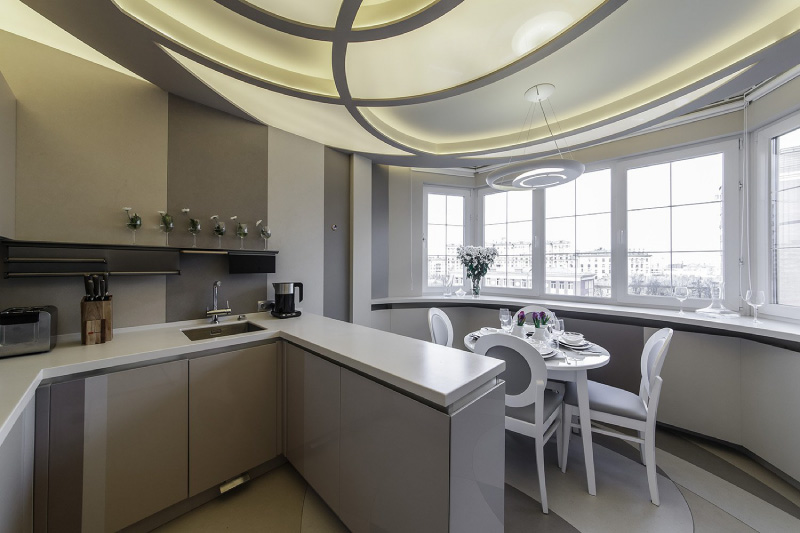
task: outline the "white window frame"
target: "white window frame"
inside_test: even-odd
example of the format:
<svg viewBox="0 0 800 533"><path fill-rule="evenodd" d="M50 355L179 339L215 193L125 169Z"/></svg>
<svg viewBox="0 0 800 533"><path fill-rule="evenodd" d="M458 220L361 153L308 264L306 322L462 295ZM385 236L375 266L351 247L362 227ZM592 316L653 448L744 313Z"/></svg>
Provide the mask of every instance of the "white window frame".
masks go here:
<svg viewBox="0 0 800 533"><path fill-rule="evenodd" d="M774 288L773 269L771 247L772 243L771 222L771 197L772 173L775 161L774 159L772 139L794 130L800 127L800 111L781 119L774 123L758 130L754 133L755 147L753 161L750 174L750 211L752 222L750 229L750 242L753 290L764 290L767 303L759 309L759 315L767 316L781 319L800 320L800 306L781 305L773 303ZM741 285L741 299L748 287L747 274L744 270ZM743 302L744 311L752 314L750 307Z"/></svg>
<svg viewBox="0 0 800 533"><path fill-rule="evenodd" d="M545 285L546 279L545 265L546 259L546 245L536 250L541 254L542 270L541 293L547 300L580 302L604 304L612 304L616 302L615 293L616 289L615 276L615 266L619 261L615 259L614 224L615 215L614 186L614 176L615 170L614 166L606 162L586 165L584 173L609 169L611 176L611 200L610 211L611 227L609 228L611 240L611 252L610 259L612 267L611 288L611 297L565 295L552 293L548 293ZM546 214L545 195L544 190L540 191L542 204L541 227L541 235L538 242L546 243Z"/></svg>
<svg viewBox="0 0 800 533"><path fill-rule="evenodd" d="M504 295L514 297L526 296L531 297L537 297L541 295L544 288L544 257L542 249L538 244L542 242L541 237L543 230L543 206L544 199L541 191L533 191L532 198L532 232L533 240L532 275L532 288L496 287L490 287L485 284L482 285L481 294L494 295ZM478 188L475 203L475 212L474 235L479 236L479 245L485 246L484 229L484 198L488 195L504 192L487 187Z"/></svg>
<svg viewBox="0 0 800 533"><path fill-rule="evenodd" d="M628 293L627 220L627 170L699 157L723 152L723 185L722 208L723 213L722 278L725 285L724 305L733 310L738 310L739 302L738 288L739 274L739 220L739 187L741 176L741 161L740 138L736 137L720 141L708 142L621 160L612 167L612 259L615 263L612 269L612 298L620 303L653 307L679 309L680 303L671 297L633 295ZM711 299L691 298L684 302L683 309L706 307Z"/></svg>
<svg viewBox="0 0 800 533"><path fill-rule="evenodd" d="M464 199L464 245L471 244L474 224L472 213L473 201L473 192L471 188L460 187L434 184L423 184L423 224L422 228L423 234L422 267L422 285L421 289L423 294L433 294L442 292L442 287L428 287L428 241L427 237L428 221L428 198L429 194L434 194L454 196L462 196ZM454 285L452 289L455 291L459 288L467 289L467 280L464 271L464 283L458 286Z"/></svg>

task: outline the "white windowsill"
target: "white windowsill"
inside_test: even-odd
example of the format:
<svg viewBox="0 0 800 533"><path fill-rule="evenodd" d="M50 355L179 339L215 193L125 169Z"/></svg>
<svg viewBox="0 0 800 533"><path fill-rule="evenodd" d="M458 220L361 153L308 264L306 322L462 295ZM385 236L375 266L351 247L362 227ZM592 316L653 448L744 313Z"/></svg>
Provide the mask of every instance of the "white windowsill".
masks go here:
<svg viewBox="0 0 800 533"><path fill-rule="evenodd" d="M717 318L687 310L684 315L679 315L678 311L648 307L639 307L581 302L560 301L534 298L522 298L494 295L483 295L477 298L467 295L460 298L456 296L446 297L439 295L424 295L422 296L403 296L372 299L372 305L415 304L421 307L429 307L439 305L472 306L470 305L521 307L532 304L544 306L556 312L561 311L659 321L665 326L673 325L681 325L705 328L722 332L727 331L800 343L800 324L768 318L759 318L760 323L754 325L752 317L734 316L730 318Z"/></svg>

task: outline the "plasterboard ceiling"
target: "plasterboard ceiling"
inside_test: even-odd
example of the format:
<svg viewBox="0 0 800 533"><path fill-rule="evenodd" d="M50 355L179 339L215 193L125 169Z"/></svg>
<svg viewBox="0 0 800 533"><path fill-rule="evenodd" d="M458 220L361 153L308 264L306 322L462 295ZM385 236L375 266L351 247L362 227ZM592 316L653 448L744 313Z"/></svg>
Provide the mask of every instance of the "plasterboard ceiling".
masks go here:
<svg viewBox="0 0 800 533"><path fill-rule="evenodd" d="M800 63L800 6L796 0L705 0L701 2L650 0L302 0L22 0L30 7L115 61L166 90L234 114L277 127L342 150L359 153L379 162L420 167L478 166L508 161L508 157L531 158L550 155L557 149L541 111L522 98L531 85L551 82L557 89L544 108L560 148L581 148L627 135L725 99L784 72Z"/></svg>

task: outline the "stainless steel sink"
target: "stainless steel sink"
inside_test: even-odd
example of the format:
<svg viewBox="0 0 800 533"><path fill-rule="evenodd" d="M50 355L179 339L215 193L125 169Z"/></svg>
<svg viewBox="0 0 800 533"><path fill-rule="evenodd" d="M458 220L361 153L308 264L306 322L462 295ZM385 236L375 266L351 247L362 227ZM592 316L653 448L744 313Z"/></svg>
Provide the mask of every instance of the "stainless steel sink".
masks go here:
<svg viewBox="0 0 800 533"><path fill-rule="evenodd" d="M181 330L184 335L188 337L191 341L195 341L241 334L245 333L265 330L266 328L248 321L224 324Z"/></svg>

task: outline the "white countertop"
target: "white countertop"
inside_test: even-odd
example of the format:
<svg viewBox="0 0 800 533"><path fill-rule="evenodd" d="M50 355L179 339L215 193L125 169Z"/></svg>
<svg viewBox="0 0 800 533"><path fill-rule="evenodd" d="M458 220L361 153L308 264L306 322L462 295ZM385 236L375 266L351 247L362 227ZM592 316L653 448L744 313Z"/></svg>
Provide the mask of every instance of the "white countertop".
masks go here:
<svg viewBox="0 0 800 533"><path fill-rule="evenodd" d="M735 332L757 337L764 337L800 343L800 324L759 317L759 323L754 323L752 317L735 316L720 318L685 310L685 315L680 315L678 311L655 308L603 304L591 302L576 302L530 298L520 298L501 296L481 296L474 298L470 295L463 297L446 297L439 295L390 297L371 300L372 305L385 305L400 304L417 305L421 307L441 305L477 306L481 305L519 307L533 304L543 306L556 312L561 311L659 321L665 323L704 328L721 332Z"/></svg>
<svg viewBox="0 0 800 533"><path fill-rule="evenodd" d="M267 313L247 314L248 320L268 329L261 331L199 341L190 341L180 329L210 325L207 320L200 320L116 329L112 341L100 345L82 346L78 334L59 336L56 348L47 353L0 359L0 445L33 395L40 382L45 379L190 354L275 338L282 338L410 394L444 407L449 406L501 373L505 366L504 362L458 350L382 331L310 314L280 321ZM235 317L227 317L220 323L235 322Z"/></svg>

